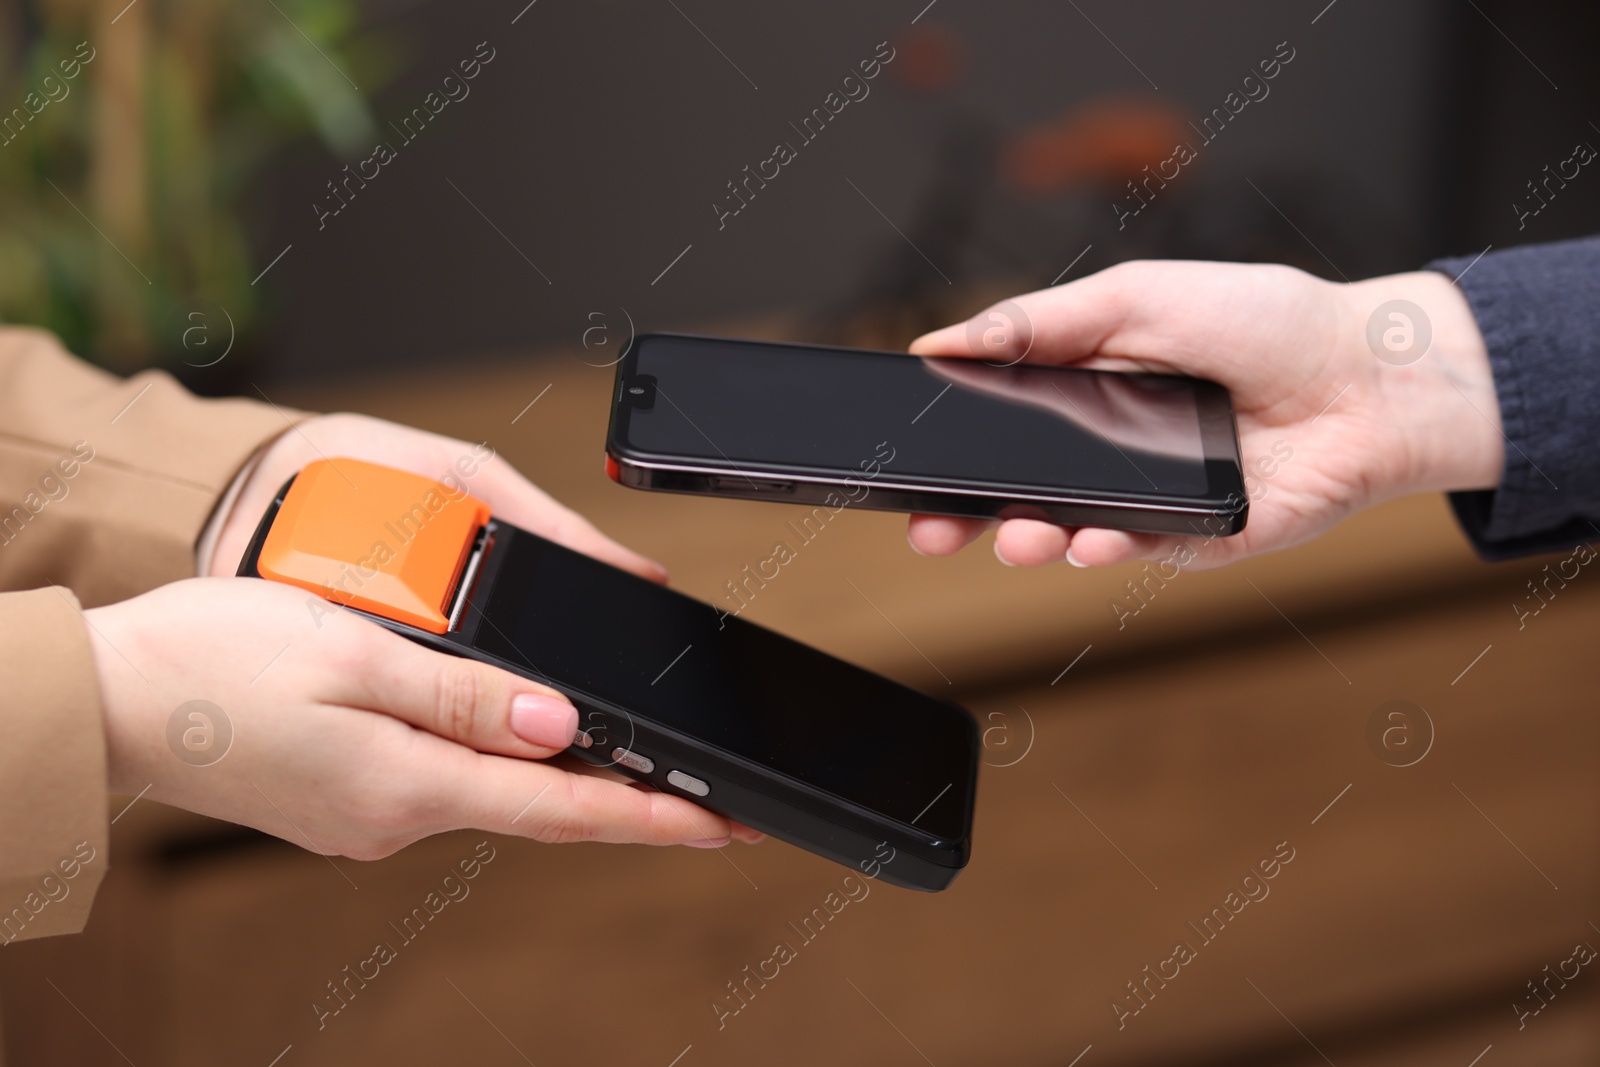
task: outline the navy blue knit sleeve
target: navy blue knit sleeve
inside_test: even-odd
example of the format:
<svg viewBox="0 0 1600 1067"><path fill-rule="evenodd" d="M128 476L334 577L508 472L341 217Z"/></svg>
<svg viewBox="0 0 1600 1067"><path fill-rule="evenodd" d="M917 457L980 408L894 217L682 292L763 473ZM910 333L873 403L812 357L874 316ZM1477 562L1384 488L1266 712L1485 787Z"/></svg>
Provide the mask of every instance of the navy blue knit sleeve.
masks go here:
<svg viewBox="0 0 1600 1067"><path fill-rule="evenodd" d="M1492 252L1474 263L1468 258L1438 260L1427 267L1458 279L1487 345L1507 445L1505 467L1497 489L1450 494L1455 514L1480 556L1493 561L1566 547L1600 536L1600 241L1599 237Z"/></svg>

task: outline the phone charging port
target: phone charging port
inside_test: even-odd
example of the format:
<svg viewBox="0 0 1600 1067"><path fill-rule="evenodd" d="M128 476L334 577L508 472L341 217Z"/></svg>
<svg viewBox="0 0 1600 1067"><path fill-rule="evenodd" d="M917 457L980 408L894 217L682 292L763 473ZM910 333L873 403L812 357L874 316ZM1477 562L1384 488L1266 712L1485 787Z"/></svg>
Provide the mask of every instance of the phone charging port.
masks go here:
<svg viewBox="0 0 1600 1067"><path fill-rule="evenodd" d="M741 492L755 492L779 494L792 494L796 488L795 483L788 481L748 478L744 476L719 476L714 479L715 487L718 491Z"/></svg>

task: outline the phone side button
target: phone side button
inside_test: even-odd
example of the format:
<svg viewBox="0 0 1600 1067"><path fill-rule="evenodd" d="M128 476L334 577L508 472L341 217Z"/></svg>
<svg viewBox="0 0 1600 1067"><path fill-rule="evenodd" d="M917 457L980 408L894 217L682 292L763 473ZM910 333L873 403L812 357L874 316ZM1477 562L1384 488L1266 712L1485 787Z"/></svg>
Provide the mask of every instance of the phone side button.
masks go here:
<svg viewBox="0 0 1600 1067"><path fill-rule="evenodd" d="M654 771L655 763L650 759L620 746L612 751L612 758L616 763L629 768L643 774L648 774Z"/></svg>
<svg viewBox="0 0 1600 1067"><path fill-rule="evenodd" d="M703 797L708 795L710 791L710 785L704 781L689 775L679 770L673 769L668 772L666 779L669 784L697 796Z"/></svg>

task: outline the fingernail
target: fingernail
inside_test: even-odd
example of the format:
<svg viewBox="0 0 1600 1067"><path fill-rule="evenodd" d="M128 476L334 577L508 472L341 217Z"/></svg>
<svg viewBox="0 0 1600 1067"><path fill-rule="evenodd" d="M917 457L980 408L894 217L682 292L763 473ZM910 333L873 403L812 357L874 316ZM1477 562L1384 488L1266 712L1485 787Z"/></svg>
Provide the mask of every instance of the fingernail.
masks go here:
<svg viewBox="0 0 1600 1067"><path fill-rule="evenodd" d="M571 744L578 728L578 716L575 708L564 700L540 694L524 693L516 696L512 703L510 721L512 732L525 741L548 748L564 749Z"/></svg>
<svg viewBox="0 0 1600 1067"><path fill-rule="evenodd" d="M1017 565L1008 560L1001 554L998 539L994 544L994 554L999 562L1008 567L1013 567Z"/></svg>
<svg viewBox="0 0 1600 1067"><path fill-rule="evenodd" d="M913 552L920 556L924 556L928 555L918 547L908 532L907 539L907 543Z"/></svg>
<svg viewBox="0 0 1600 1067"><path fill-rule="evenodd" d="M1079 560L1074 556L1072 547L1069 545L1066 551L1065 556L1066 561L1071 565L1078 568L1087 568L1089 565Z"/></svg>
<svg viewBox="0 0 1600 1067"><path fill-rule="evenodd" d="M721 848L729 844L731 839L728 835L716 839L704 838L683 843L688 847L697 848Z"/></svg>

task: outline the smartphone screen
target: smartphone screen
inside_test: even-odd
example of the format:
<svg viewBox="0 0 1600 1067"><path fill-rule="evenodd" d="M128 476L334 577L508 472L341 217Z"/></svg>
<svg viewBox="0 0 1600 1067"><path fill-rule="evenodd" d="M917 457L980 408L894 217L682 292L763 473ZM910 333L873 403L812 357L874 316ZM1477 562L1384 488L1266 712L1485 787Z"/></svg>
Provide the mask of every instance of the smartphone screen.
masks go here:
<svg viewBox="0 0 1600 1067"><path fill-rule="evenodd" d="M719 612L715 608L541 539L526 537L508 552L473 642L478 649L833 794L946 839L961 838L973 770L973 726L965 713L773 632Z"/></svg>
<svg viewBox="0 0 1600 1067"><path fill-rule="evenodd" d="M800 473L819 468L855 472L876 458L891 477L976 485L1006 484L1026 489L1087 491L1116 495L1204 496L1210 487L1201 415L1208 399L1214 408L1221 387L1191 378L1024 365L1002 367L971 359L929 359L897 354L649 334L638 341L627 370L653 392L647 403L623 403L626 445L637 452Z"/></svg>

